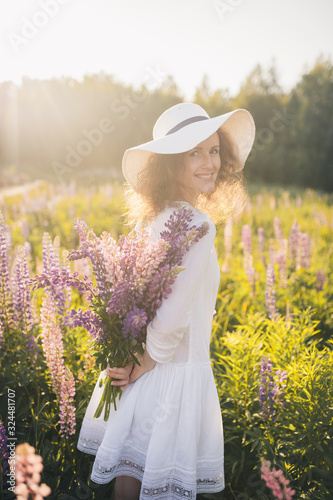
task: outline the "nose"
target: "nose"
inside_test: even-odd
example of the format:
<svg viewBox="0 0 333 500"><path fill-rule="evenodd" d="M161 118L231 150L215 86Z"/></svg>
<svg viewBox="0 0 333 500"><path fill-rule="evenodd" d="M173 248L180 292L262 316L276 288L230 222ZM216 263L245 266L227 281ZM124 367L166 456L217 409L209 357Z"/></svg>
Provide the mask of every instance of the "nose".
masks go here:
<svg viewBox="0 0 333 500"><path fill-rule="evenodd" d="M211 155L209 152L208 152L203 155L203 165L201 165L205 168L211 169L213 167L213 163Z"/></svg>

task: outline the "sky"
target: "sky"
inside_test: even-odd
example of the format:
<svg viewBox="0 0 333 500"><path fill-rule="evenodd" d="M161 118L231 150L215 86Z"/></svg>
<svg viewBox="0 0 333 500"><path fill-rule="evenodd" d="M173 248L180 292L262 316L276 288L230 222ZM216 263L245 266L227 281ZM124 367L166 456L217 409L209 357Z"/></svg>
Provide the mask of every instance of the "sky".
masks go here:
<svg viewBox="0 0 333 500"><path fill-rule="evenodd" d="M312 67L320 54L333 60L333 0L16 0L0 2L0 81L10 80L20 83L22 76L44 79L65 76L80 79L86 74L105 72L114 76L116 80L139 87L144 83L152 88L171 75L186 99L190 100L206 74L211 89L228 89L232 96L236 94L248 75L259 62L266 69L274 63L278 72L280 85L287 91L298 81L303 73Z"/></svg>

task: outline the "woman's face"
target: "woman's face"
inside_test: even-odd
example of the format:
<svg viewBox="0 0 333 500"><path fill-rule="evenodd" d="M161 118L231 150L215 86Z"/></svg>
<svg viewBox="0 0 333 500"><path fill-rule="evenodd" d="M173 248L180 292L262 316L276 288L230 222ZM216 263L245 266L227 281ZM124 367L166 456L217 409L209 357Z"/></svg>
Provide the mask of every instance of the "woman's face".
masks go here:
<svg viewBox="0 0 333 500"><path fill-rule="evenodd" d="M220 146L219 136L217 132L215 133L203 141L194 148L184 153L183 162L183 171L181 177L181 182L186 192L189 193L191 203L195 203L199 195L203 193L207 194L212 192L215 187L215 182L219 171L221 167Z"/></svg>
<svg viewBox="0 0 333 500"><path fill-rule="evenodd" d="M190 199L188 201L194 204L201 193L208 194L214 190L217 176L221 166L219 137L217 131L213 135L200 143L193 149L185 153L183 159L183 171L181 175L181 182L183 187L189 194Z"/></svg>

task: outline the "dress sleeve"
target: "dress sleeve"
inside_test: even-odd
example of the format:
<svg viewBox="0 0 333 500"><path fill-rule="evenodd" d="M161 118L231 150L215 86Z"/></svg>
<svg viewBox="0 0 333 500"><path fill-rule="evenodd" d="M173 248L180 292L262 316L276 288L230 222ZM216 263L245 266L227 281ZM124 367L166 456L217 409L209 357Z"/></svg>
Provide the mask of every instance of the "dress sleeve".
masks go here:
<svg viewBox="0 0 333 500"><path fill-rule="evenodd" d="M214 250L214 242L216 231L215 227L211 221L209 221L209 232L197 242L193 244L189 251L184 255L182 265L186 268L179 273L173 285L171 294L163 301L154 318L147 326L146 348L150 356L157 362L162 363L166 363L171 361L175 351L182 338L189 319L189 313L193 295L198 287L204 274L211 254ZM201 225L206 219L191 221L197 226Z"/></svg>

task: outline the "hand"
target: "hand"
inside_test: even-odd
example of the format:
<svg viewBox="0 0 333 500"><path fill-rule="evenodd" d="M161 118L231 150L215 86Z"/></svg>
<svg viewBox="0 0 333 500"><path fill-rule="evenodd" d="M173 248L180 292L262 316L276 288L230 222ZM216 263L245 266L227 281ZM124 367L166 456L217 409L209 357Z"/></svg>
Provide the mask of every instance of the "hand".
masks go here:
<svg viewBox="0 0 333 500"><path fill-rule="evenodd" d="M111 384L115 386L119 386L122 390L126 388L130 381L130 375L132 371L133 367L133 363L130 363L124 367L118 368L119 367L110 368L109 365L107 367L105 371L106 374L114 379L111 383Z"/></svg>
<svg viewBox="0 0 333 500"><path fill-rule="evenodd" d="M153 369L156 363L150 356L147 350L145 350L143 355L141 356L137 356L139 363L140 361L140 366L135 363L129 379L129 383L133 383L134 382L145 373L150 370Z"/></svg>

